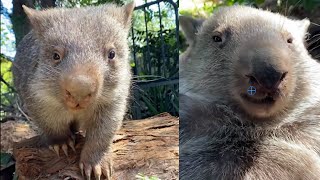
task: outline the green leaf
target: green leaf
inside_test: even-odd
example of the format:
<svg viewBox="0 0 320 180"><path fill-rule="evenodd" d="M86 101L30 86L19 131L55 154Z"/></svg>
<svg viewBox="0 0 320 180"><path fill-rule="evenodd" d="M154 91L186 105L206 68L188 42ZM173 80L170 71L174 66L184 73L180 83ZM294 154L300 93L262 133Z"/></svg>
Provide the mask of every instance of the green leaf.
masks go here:
<svg viewBox="0 0 320 180"><path fill-rule="evenodd" d="M8 163L12 161L13 159L12 160L12 155L8 153L0 153L0 159L1 157L0 163L1 167L6 167Z"/></svg>

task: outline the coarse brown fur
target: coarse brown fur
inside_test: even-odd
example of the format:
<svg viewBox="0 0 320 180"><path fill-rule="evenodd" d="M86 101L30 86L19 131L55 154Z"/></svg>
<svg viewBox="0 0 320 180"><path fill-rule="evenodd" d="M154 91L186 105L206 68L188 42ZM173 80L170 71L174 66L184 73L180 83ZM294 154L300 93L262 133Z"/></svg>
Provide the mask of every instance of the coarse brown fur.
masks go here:
<svg viewBox="0 0 320 180"><path fill-rule="evenodd" d="M320 173L320 64L311 58L304 46L304 37L309 24L308 20L291 20L283 16L266 11L242 6L234 6L219 9L200 26L195 26L195 36L188 53L180 64L180 128L180 179L271 179L287 180L294 179L319 179ZM276 91L266 88L270 79L278 72L288 72L283 79L275 79ZM252 84L257 87L257 94L251 97L245 97L247 88ZM264 103L261 99L269 96L271 90L272 103ZM222 38L221 42L214 42L213 37L217 35ZM253 78L247 78L252 76L257 77L258 81L250 82Z"/></svg>
<svg viewBox="0 0 320 180"><path fill-rule="evenodd" d="M29 116L34 120L43 131L43 140L48 145L54 146L58 145L64 148L72 139L74 131L81 129L86 131L86 142L81 153L80 168L84 168L86 176L90 176L92 168L96 177L101 175L110 176L110 160L108 154L115 132L121 125L126 109L131 81L131 70L128 57L129 51L127 39L131 23L131 18L134 2L120 8L112 3L95 7L74 8L70 9L64 8L57 8L38 11L23 7L34 29L26 35L18 46L13 68L14 84ZM110 56L111 51L115 52L115 57Z"/></svg>

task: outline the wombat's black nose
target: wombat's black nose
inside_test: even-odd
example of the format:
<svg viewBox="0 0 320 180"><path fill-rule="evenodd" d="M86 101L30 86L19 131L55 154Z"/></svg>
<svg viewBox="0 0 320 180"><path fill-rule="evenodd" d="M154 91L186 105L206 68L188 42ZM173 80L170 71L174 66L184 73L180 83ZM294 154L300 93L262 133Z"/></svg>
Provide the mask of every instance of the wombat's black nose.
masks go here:
<svg viewBox="0 0 320 180"><path fill-rule="evenodd" d="M270 90L272 91L276 89L285 78L287 74L287 72L281 72L276 70L272 67L266 67L259 70L254 73L250 80L254 83L254 81L255 81L266 90Z"/></svg>

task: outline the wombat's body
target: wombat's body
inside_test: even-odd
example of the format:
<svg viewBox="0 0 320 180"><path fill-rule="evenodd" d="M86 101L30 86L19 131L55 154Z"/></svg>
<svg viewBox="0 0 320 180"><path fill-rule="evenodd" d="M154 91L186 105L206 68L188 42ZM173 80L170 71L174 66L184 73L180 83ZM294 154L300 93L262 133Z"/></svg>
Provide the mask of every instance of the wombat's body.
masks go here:
<svg viewBox="0 0 320 180"><path fill-rule="evenodd" d="M129 50L127 43L127 38L131 23L131 15L135 4L131 3L120 8L112 4L95 7L67 9L50 9L43 11L37 11L24 7L33 27L32 31L24 37L18 47L13 69L15 86L27 112L43 131L43 141L58 153L60 148L67 154L68 146L74 148L73 133L80 129L86 131L86 142L81 153L80 168L85 171L86 177L90 176L92 169L97 179L103 174L108 177L110 176L110 157L108 153L116 130L121 126L123 117L126 111L127 100L129 92L131 77L130 67L128 58Z"/></svg>
<svg viewBox="0 0 320 180"><path fill-rule="evenodd" d="M184 94L180 96L180 179L187 179L247 179L267 180L319 179L320 173L320 65L310 57L303 44L305 34L309 24L308 20L294 21L277 14L248 7L235 6L220 9L211 17L193 30L196 34L191 46L180 65L180 93ZM246 91L250 85L257 87L257 93L253 96L249 96Z"/></svg>

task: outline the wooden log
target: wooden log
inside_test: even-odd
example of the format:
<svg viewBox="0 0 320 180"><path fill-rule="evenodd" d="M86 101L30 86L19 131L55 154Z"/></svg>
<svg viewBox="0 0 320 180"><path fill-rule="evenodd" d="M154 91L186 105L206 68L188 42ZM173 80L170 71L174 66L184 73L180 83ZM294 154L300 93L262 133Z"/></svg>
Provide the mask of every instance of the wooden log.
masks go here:
<svg viewBox="0 0 320 180"><path fill-rule="evenodd" d="M173 117L166 113L148 119L129 121L124 121L123 126L117 133L113 141L112 151L113 165L114 171L112 179L126 180L127 179L137 179L136 175L140 173L147 176L154 176L163 179L170 180L178 179L178 172L179 154L178 139L179 123L177 118ZM16 144L13 149L13 154L16 160L16 172L20 179L42 179L46 180L67 179L82 179L78 165L80 153L85 139L79 134L76 139L76 153L70 150L68 158L60 151L60 158L53 152L47 148L36 148L35 145L39 136L34 137L20 142Z"/></svg>

